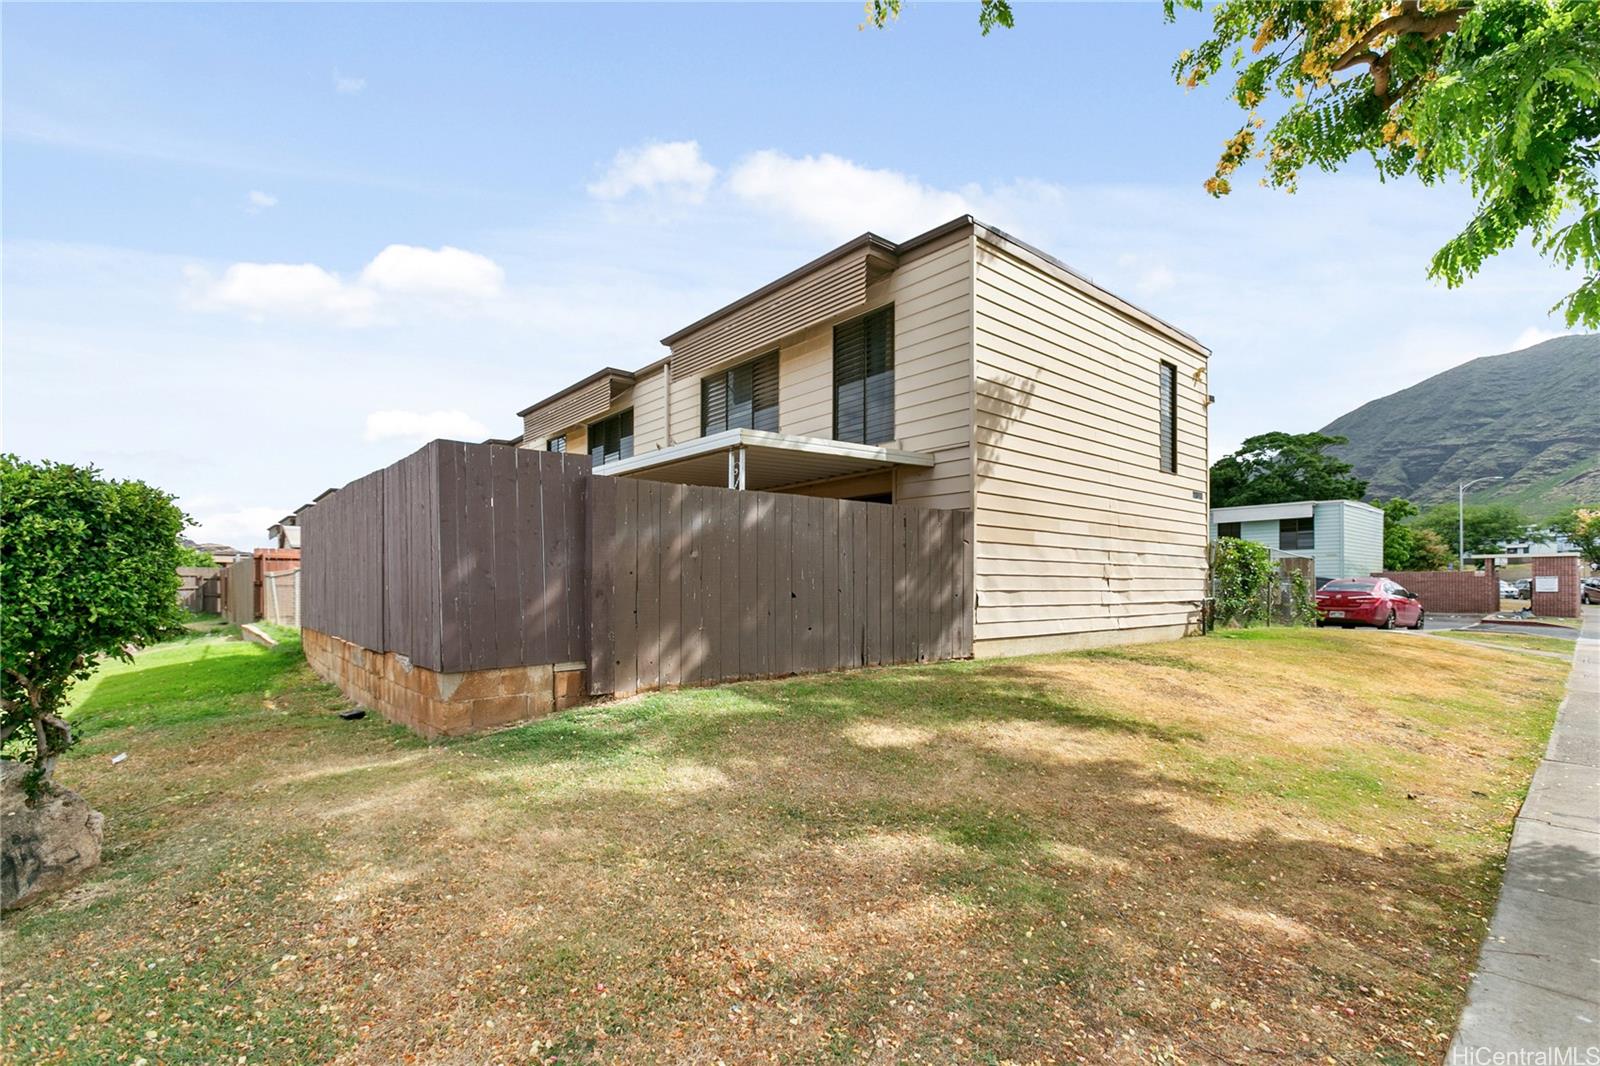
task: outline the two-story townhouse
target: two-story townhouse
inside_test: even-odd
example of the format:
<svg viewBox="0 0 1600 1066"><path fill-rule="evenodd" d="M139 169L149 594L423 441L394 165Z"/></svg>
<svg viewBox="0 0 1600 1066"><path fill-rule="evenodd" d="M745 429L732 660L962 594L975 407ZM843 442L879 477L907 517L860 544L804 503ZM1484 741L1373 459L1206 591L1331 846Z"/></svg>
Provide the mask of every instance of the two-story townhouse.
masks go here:
<svg viewBox="0 0 1600 1066"><path fill-rule="evenodd" d="M1208 350L1194 338L1096 285L1051 256L968 215L899 244L867 233L664 338L669 355L637 370L604 369L523 410L522 447L589 452L597 474L973 510L974 654L1010 654L1179 636L1195 626L1206 590Z"/></svg>

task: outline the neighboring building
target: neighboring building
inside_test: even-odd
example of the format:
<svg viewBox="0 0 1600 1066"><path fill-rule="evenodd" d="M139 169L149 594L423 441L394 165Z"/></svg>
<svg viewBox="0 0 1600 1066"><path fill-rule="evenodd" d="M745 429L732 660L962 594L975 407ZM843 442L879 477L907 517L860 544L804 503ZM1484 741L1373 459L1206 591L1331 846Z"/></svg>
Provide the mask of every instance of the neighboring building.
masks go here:
<svg viewBox="0 0 1600 1066"><path fill-rule="evenodd" d="M301 531L298 521L298 513L292 513L285 516L276 523L268 528L268 537L273 543L273 547L281 549L299 549L301 545Z"/></svg>
<svg viewBox="0 0 1600 1066"><path fill-rule="evenodd" d="M1211 537L1233 537L1265 545L1277 556L1313 558L1315 576L1319 583L1343 577L1366 576L1383 570L1383 511L1371 505L1347 499L1214 508L1211 512Z"/></svg>
<svg viewBox="0 0 1600 1066"><path fill-rule="evenodd" d="M1529 526L1520 540L1497 541L1497 554L1505 556L1559 556L1580 552L1579 545L1571 540L1563 531Z"/></svg>
<svg viewBox="0 0 1600 1066"><path fill-rule="evenodd" d="M195 550L211 555L215 566L226 566L241 558L250 555L249 551L237 549L228 545L217 543L201 543L185 538L180 538L180 543Z"/></svg>
<svg viewBox="0 0 1600 1066"><path fill-rule="evenodd" d="M900 244L868 233L663 339L670 354L637 370L605 368L522 411L521 447L588 453L597 473L664 481L973 510L974 653L989 655L1178 636L1195 626L1206 589L1207 349L1194 338L1102 289L1040 250L965 216Z"/></svg>

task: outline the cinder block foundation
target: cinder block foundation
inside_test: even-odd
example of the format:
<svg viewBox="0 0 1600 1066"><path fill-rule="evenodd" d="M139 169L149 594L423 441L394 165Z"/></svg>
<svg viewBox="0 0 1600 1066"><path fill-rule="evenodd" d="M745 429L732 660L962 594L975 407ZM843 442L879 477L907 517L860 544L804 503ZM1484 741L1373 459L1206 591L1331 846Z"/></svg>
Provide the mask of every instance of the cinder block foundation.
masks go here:
<svg viewBox="0 0 1600 1066"><path fill-rule="evenodd" d="M414 666L403 654L377 652L312 629L302 629L302 646L310 668L357 703L428 738L468 734L541 717L580 703L586 689L583 663L546 664L450 673Z"/></svg>

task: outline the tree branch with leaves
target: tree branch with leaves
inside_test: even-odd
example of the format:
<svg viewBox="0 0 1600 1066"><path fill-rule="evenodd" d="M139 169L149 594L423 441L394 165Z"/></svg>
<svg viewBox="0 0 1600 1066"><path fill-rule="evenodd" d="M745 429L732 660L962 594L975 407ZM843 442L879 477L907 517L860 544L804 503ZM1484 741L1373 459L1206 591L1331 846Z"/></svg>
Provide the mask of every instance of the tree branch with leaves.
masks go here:
<svg viewBox="0 0 1600 1066"><path fill-rule="evenodd" d="M1577 288L1558 303L1569 325L1600 326L1600 35L1600 0L1340 0L1324 3L1299 0L1223 0L1206 8L1202 0L1163 0L1169 22L1183 8L1211 11L1212 35L1183 53L1172 68L1179 82L1193 89L1228 71L1234 76L1230 96L1247 115L1227 143L1205 188L1217 197L1229 194L1235 173L1255 162L1262 166L1261 184L1293 192L1305 168L1335 171L1357 154L1368 154L1383 179L1412 175L1428 186L1463 180L1476 200L1476 214L1432 258L1429 275L1455 288L1476 274L1487 260L1527 237L1548 258L1583 275Z"/></svg>

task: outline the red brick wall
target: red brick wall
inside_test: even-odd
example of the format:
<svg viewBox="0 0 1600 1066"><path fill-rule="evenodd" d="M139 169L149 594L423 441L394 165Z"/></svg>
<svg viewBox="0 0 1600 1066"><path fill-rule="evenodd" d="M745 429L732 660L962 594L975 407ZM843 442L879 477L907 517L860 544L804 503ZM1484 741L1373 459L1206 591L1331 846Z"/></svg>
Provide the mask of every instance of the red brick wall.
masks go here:
<svg viewBox="0 0 1600 1066"><path fill-rule="evenodd" d="M1484 571L1383 572L1379 575L1400 584L1419 598L1425 611L1437 614L1487 614L1499 610L1499 580L1493 562L1489 560Z"/></svg>
<svg viewBox="0 0 1600 1066"><path fill-rule="evenodd" d="M1577 617L1580 613L1580 586L1582 575L1581 560L1576 556L1531 556L1533 587L1531 609L1536 616L1555 617ZM1557 592L1537 592L1540 576L1555 576L1559 585Z"/></svg>

